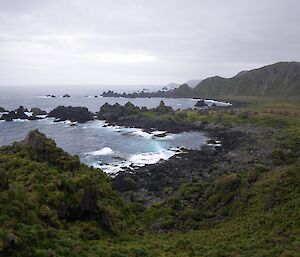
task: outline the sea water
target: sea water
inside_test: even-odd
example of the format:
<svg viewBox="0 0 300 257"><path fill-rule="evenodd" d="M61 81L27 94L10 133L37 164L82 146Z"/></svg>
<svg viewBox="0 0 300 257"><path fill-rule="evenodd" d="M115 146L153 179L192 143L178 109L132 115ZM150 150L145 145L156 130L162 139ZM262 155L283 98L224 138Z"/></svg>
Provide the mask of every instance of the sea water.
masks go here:
<svg viewBox="0 0 300 257"><path fill-rule="evenodd" d="M56 122L51 118L45 118L47 119L30 121L26 120L17 120L10 122L0 121L0 145L9 145L16 141L23 140L30 129L37 129L56 141L57 145L69 153L79 155L82 162L90 166L100 168L104 171L112 175L126 168L132 169L149 164L153 164L170 158L184 149L199 149L206 143L207 139L203 133L199 132L187 132L175 134L170 134L163 131L156 131L149 133L137 128L129 128L114 126L108 126L104 121L96 120L74 126L67 121L63 122Z"/></svg>
<svg viewBox="0 0 300 257"><path fill-rule="evenodd" d="M54 139L59 147L70 153L79 155L82 162L88 165L100 168L108 173L113 174L126 168L134 168L168 159L184 149L200 149L208 140L202 132L187 132L176 134L169 134L162 131L156 131L149 133L137 128L129 128L114 126L109 126L103 121L96 120L82 124L72 124L68 121L62 122L56 122L51 118L45 118L47 119L30 121L26 120L17 120L10 122L0 121L0 146L13 144L13 142L23 140L30 129L38 129L49 137ZM22 105L26 108L38 107L44 110L49 111L60 105L69 106L83 106L94 112L98 111L103 104L107 102L111 104L118 103L122 105L129 101L140 107L144 106L148 108L158 107L161 100L174 109L181 109L192 108L198 100L194 99L185 99L141 98L131 99L119 98L89 97L82 95L72 96L69 98L58 97L52 98L36 95L25 95L0 96L0 106L9 110L13 110ZM226 103L207 101L208 104L226 105Z"/></svg>

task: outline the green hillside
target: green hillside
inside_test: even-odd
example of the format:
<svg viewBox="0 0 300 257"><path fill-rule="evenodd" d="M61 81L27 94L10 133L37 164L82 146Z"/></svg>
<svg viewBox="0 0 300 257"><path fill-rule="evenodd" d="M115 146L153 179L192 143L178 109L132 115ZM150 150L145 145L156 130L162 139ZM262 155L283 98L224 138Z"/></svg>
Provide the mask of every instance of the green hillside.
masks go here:
<svg viewBox="0 0 300 257"><path fill-rule="evenodd" d="M281 62L278 63L249 71L245 71L241 72L232 78L223 78L218 76L205 79L198 84L194 89L188 88L184 85L180 87L172 93L175 96L179 96L186 97L188 94L190 97L211 98L217 98L233 96L244 96L277 97L289 97L300 96L300 62Z"/></svg>

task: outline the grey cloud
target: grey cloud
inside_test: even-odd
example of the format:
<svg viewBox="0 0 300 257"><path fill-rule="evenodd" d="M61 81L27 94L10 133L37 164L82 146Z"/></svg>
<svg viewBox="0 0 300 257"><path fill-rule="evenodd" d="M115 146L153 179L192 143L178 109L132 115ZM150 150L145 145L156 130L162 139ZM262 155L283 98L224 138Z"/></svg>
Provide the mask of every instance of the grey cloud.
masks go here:
<svg viewBox="0 0 300 257"><path fill-rule="evenodd" d="M88 0L54 0L36 1L12 0L8 1L0 1L0 68L1 84L78 84L83 83L100 84L104 83L117 84L163 84L171 81L182 82L189 79L202 78L213 75L232 76L239 71L282 60L300 60L300 42L299 16L300 2L295 0L270 0L252 1L230 0L226 1L218 0L205 1L201 0L168 0L164 1L126 0L104 1Z"/></svg>

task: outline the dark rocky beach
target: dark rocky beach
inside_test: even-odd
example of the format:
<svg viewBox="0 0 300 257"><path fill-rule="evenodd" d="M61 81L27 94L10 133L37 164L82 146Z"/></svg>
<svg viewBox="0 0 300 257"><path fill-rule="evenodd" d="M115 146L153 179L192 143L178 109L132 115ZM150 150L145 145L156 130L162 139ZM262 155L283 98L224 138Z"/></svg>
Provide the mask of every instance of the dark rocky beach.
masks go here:
<svg viewBox="0 0 300 257"><path fill-rule="evenodd" d="M123 172L119 172L117 176L113 178L113 186L117 190L128 200L137 201L144 204L148 204L160 200L164 200L174 196L183 183L196 182L200 180L210 180L217 176L231 172L232 170L239 171L247 169L259 168L264 169L264 166L270 165L268 157L273 150L274 143L272 139L273 130L233 124L225 126L208 124L204 125L198 124L198 126L181 126L180 129L197 129L206 133L211 140L200 150L188 150L182 149L182 152L170 158L169 160ZM170 127L170 131L178 131L175 124L176 129ZM157 129L166 129L158 126Z"/></svg>

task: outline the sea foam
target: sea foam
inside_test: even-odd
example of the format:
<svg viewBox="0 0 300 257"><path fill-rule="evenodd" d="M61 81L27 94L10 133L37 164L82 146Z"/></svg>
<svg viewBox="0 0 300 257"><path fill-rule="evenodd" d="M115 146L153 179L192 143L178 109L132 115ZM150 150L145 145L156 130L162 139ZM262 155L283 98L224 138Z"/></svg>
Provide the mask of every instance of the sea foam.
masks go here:
<svg viewBox="0 0 300 257"><path fill-rule="evenodd" d="M153 135L144 131L140 129L136 129L138 130L132 132L131 134L137 136L143 137L149 139L150 139L154 136Z"/></svg>
<svg viewBox="0 0 300 257"><path fill-rule="evenodd" d="M114 154L114 151L109 147L105 147L99 150L88 153L91 155L97 156L102 155L100 156L106 155L110 155Z"/></svg>
<svg viewBox="0 0 300 257"><path fill-rule="evenodd" d="M133 165L138 166L144 166L148 164L154 164L160 161L161 160L167 160L177 153L175 151L167 150L164 149L157 152L151 152L135 154L130 157L129 160Z"/></svg>

